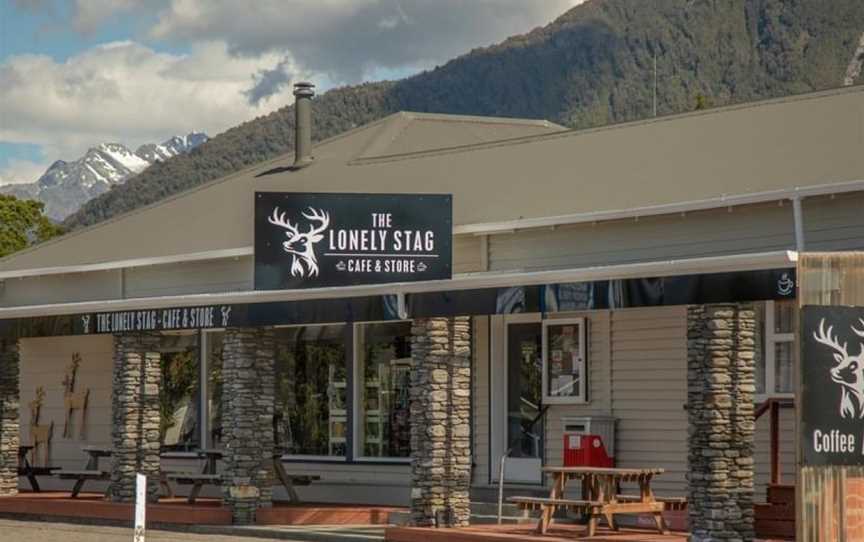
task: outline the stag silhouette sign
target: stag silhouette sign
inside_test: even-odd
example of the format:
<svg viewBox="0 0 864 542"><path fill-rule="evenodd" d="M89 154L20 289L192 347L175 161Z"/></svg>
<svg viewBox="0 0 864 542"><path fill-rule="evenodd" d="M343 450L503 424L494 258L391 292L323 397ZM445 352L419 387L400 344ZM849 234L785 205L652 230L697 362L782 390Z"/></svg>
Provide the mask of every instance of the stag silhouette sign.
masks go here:
<svg viewBox="0 0 864 542"><path fill-rule="evenodd" d="M448 195L269 193L260 192L255 194L255 288L261 290L342 286L379 283L445 279L451 277L452 198Z"/></svg>
<svg viewBox="0 0 864 542"><path fill-rule="evenodd" d="M800 402L802 426L801 439L802 459L806 465L864 465L864 308L842 307L804 307L802 316L801 385Z"/></svg>

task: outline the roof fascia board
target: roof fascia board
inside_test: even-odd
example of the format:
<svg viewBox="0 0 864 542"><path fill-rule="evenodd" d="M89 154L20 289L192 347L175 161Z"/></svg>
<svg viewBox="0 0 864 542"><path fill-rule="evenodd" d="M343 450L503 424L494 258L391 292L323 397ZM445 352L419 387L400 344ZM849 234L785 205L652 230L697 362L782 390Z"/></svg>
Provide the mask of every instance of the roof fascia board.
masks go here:
<svg viewBox="0 0 864 542"><path fill-rule="evenodd" d="M726 195L714 198L669 204L664 204L619 210L602 211L484 223L454 226L454 234L465 234L486 235L498 233L511 233L516 230L559 226L653 216L714 209L726 207L828 195L864 191L864 180L855 180L837 183L808 186L738 195Z"/></svg>
<svg viewBox="0 0 864 542"><path fill-rule="evenodd" d="M637 263L547 271L493 272L458 275L449 280L293 290L253 291L124 299L13 307L0 309L0 319L7 319L98 312L154 309L164 307L187 307L207 305L298 301L395 294L407 294L431 292L590 281L671 276L738 271L750 271L782 268L794 265L799 253L791 251L771 252Z"/></svg>
<svg viewBox="0 0 864 542"><path fill-rule="evenodd" d="M454 226L453 235L478 235L511 234L518 230L536 228L544 228L643 217L708 210L732 206L828 195L864 191L864 179L835 183L831 183L741 195L737 195L621 210L604 211L463 225ZM0 280L16 278L111 270L144 266L242 257L254 255L253 246L169 256L121 260L92 264L4 271L0 271Z"/></svg>
<svg viewBox="0 0 864 542"><path fill-rule="evenodd" d="M99 263L65 266L6 271L0 271L0 280L14 278L23 278L28 277L106 271L129 268L176 263L182 263L243 257L253 255L254 251L252 246L237 248L174 255L111 261Z"/></svg>

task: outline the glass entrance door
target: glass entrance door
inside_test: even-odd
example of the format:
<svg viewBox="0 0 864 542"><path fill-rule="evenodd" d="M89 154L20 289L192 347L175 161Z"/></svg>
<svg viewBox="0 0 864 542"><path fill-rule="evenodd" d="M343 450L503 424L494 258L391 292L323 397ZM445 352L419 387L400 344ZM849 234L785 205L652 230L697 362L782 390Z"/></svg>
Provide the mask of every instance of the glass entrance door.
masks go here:
<svg viewBox="0 0 864 542"><path fill-rule="evenodd" d="M542 407L542 324L538 322L522 323L508 323L506 328L507 356L506 370L507 393L507 447L510 452L506 465L505 478L508 482L535 483L543 483L541 470L544 450L544 437L543 418L540 414Z"/></svg>

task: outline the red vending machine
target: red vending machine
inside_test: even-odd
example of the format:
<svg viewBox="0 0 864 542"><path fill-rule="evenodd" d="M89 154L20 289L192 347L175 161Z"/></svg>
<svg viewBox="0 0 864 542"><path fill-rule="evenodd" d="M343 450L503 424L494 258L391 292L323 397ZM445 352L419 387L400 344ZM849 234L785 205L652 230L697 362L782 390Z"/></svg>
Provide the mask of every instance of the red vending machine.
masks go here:
<svg viewBox="0 0 864 542"><path fill-rule="evenodd" d="M615 448L614 444L615 432L615 419L610 417L595 417L568 417L562 419L564 446L564 466L615 467Z"/></svg>

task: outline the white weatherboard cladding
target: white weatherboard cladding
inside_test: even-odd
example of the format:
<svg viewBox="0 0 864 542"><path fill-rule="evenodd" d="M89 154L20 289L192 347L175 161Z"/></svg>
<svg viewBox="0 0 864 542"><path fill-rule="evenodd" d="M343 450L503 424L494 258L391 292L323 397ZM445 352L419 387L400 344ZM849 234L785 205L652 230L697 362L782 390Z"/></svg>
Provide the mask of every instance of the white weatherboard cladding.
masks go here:
<svg viewBox="0 0 864 542"><path fill-rule="evenodd" d="M619 310L612 313L611 335L612 355L612 415L618 419L617 465L626 468L658 467L666 469L665 473L655 479L651 486L660 494L683 495L686 489L687 451L687 413L684 409L687 399L687 338L686 306Z"/></svg>
<svg viewBox="0 0 864 542"><path fill-rule="evenodd" d="M610 265L635 262L694 258L793 249L795 245L792 203L771 202L744 206L599 223L526 230L489 236L490 270L522 269L550 269L575 266ZM808 198L803 201L805 244L806 250L847 250L864 248L864 216L859 210L864 207L864 192Z"/></svg>
<svg viewBox="0 0 864 542"><path fill-rule="evenodd" d="M639 219L528 230L485 236L459 235L454 238L454 274L484 272L484 239L488 239L488 261L490 271L542 270L753 253L764 251L791 250L795 245L791 203L780 206L776 202L766 204ZM248 254L217 259L130 267L121 273L119 269L69 273L39 277L9 278L0 289L0 306L5 307L111 299L240 291L252 289L252 258ZM851 250L864 248L864 192L805 199L803 208L806 250Z"/></svg>
<svg viewBox="0 0 864 542"><path fill-rule="evenodd" d="M80 448L89 445L111 448L111 392L113 341L112 335L93 336L36 338L20 340L21 352L21 443L29 443L30 412L28 406L35 397L37 387L42 386L46 393L40 424L55 424L51 449L51 466L81 470L89 458ZM352 502L387 505L403 505L407 502L410 465L384 465L373 463L349 463L337 462L285 463L286 472L318 475L323 479L310 486L296 488L302 500L315 502ZM80 439L77 431L71 438L62 438L65 415L63 378L74 353L81 354L81 364L77 374L76 390L90 390L85 439ZM184 471L199 471L199 461L177 454L162 461L165 470ZM70 489L73 482L40 476L40 485L45 489ZM219 497L219 488L209 486L201 493L205 496ZM87 490L99 491L104 488L104 483L88 481ZM287 499L283 489L275 487L275 498ZM101 459L99 467L110 468L110 459ZM186 494L188 486L176 486L178 494ZM76 413L75 422L80 423L80 414ZM22 487L30 488L24 480Z"/></svg>
<svg viewBox="0 0 864 542"><path fill-rule="evenodd" d="M474 456L474 468L472 474L474 485L486 485L496 470L490 468L489 459L490 433L490 396L489 392L490 364L490 316L480 316L473 319L473 348L472 383L473 427L472 432Z"/></svg>
<svg viewBox="0 0 864 542"><path fill-rule="evenodd" d="M35 399L37 386L45 389L44 404L41 411L40 425L47 425L54 421L54 428L50 460L51 466L77 470L83 469L89 457L80 450L82 446L91 445L106 448L111 447L111 391L113 356L113 339L111 335L100 336L58 337L24 339L20 340L21 432L21 443L30 443L29 427L31 423L29 403ZM81 413L76 411L73 419L76 430L69 438L63 438L63 432L65 417L63 380L74 353L80 354L81 362L77 373L75 385L76 391L89 390L85 438L81 440L79 432ZM58 480L52 477L40 477L39 482L43 489L69 489L71 482ZM105 486L98 482L88 483L88 490L98 490ZM110 459L100 459L100 469L110 467Z"/></svg>
<svg viewBox="0 0 864 542"><path fill-rule="evenodd" d="M562 418L574 416L611 415L617 419L616 465L624 468L661 467L667 472L655 480L653 486L660 495L683 496L686 492L687 448L687 414L684 406L687 400L686 357L686 306L677 306L550 314L548 318L586 317L588 321L589 345L589 402L584 405L552 405L546 416L546 464L557 465L563 464L563 443ZM495 411L489 419L489 382L475 382L475 431L484 435L475 435L475 486L495 484L502 441L503 424L496 422ZM770 471L768 415L758 420L756 438L756 468L757 496L763 497ZM781 410L781 469L786 483L794 481L794 438L792 410ZM490 372L483 368L491 363L491 380L507 368L503 350L493 344L491 362L481 361L476 369L478 378ZM493 318L493 340L503 332L503 318ZM484 361L486 352L476 354ZM486 439L492 426L491 440Z"/></svg>
<svg viewBox="0 0 864 542"><path fill-rule="evenodd" d="M685 491L686 451L686 339L685 307L667 307L566 313L549 317L585 316L589 323L589 403L585 405L557 405L550 408L547 418L546 446L547 464L562 464L563 456L562 416L612 415L618 419L616 455L619 467L659 466L667 469L667 473L657 478L655 486L660 494L683 495ZM110 335L102 336L25 339L21 341L21 422L22 442L29 441L29 402L34 399L36 386L44 386L47 394L41 423L55 421L52 465L79 470L87 459L79 448L84 445L110 446L110 410L112 341ZM319 475L323 480L298 490L302 499L320 502L350 501L372 504L405 505L409 492L410 466L336 462L286 462L286 471ZM490 463L490 410L489 377L504 370L501 348L490 348L490 317L474 318L474 466L473 485L483 487L495 482L497 458ZM63 374L75 351L82 355L78 386L91 389L87 440L63 439ZM763 496L770 470L768 415L758 420L756 438L757 497ZM794 449L793 410L781 410L781 468L785 482L793 482ZM196 471L198 462L190 459L166 458L165 469ZM46 477L39 481L48 489L68 488L70 483ZM276 498L285 498L277 487Z"/></svg>

